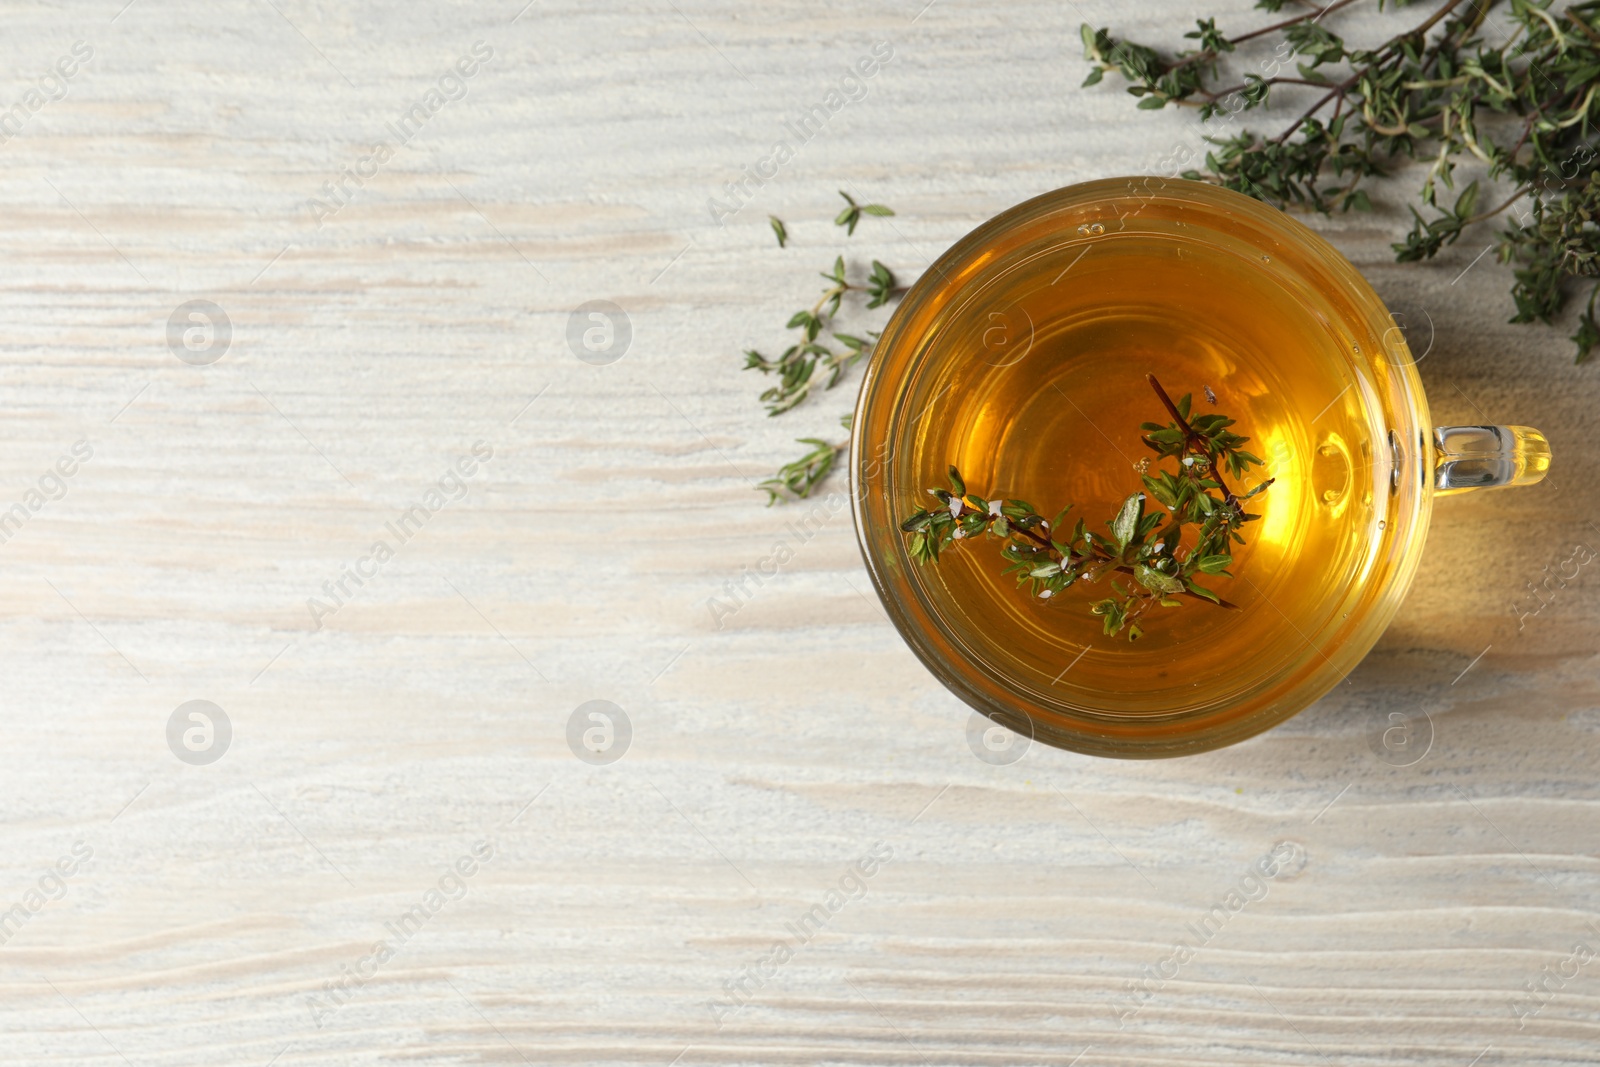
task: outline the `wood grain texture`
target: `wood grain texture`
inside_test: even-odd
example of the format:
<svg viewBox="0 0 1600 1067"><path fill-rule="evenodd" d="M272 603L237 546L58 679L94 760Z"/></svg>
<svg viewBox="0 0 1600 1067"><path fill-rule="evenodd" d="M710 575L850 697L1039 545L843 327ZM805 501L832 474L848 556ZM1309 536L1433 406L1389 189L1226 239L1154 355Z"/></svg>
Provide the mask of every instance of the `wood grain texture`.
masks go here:
<svg viewBox="0 0 1600 1067"><path fill-rule="evenodd" d="M0 662L6 742L0 750L0 910L22 901L79 842L93 854L0 950L0 1062L23 1065L581 1064L1579 1064L1600 1062L1600 961L1552 984L1548 1004L1520 1025L1511 1003L1600 934L1600 858L1596 854L1600 607L1589 567L1521 624L1511 608L1579 543L1600 547L1594 423L1600 370L1574 367L1561 332L1510 326L1505 274L1467 241L1433 265L1395 267L1387 251L1402 209L1318 223L1397 309L1435 333L1423 369L1438 422L1526 422L1548 431L1558 459L1545 487L1441 501L1417 587L1383 643L1340 690L1286 725L1237 748L1178 761L1125 765L1036 747L1009 768L978 762L963 740L969 712L923 672L872 602L845 511L836 514L720 629L706 601L766 554L798 511L762 508L751 483L794 454L791 438L833 430L849 389L776 421L762 418L738 350L766 344L837 247L834 189L854 189L899 209L850 240L851 259L882 258L911 276L972 225L1027 196L1087 178L1145 170L1200 139L1189 115L1137 113L1115 87L1081 92L1075 28L1085 18L1171 44L1192 16L1250 5L958 0L739 5L715 0L332 6L297 0L6 5L0 104L9 107L80 39L94 57L1 146L0 510L19 500L80 439L94 454L0 549ZM705 205L878 40L893 42L894 60L723 227ZM481 439L494 457L318 631L306 606ZM479 41L494 57L322 226L305 206ZM1297 861L1136 1002L1127 991L1282 842ZM783 966L743 978L877 841L893 855ZM622 761L591 768L567 750L567 718L591 698L625 708L634 738ZM166 746L168 716L192 698L224 707L235 737L218 763L186 766ZM567 348L568 314L592 298L624 307L634 339L620 362L591 367ZM168 316L194 298L224 307L234 336L218 363L191 367L167 348ZM495 852L380 968L360 962L479 840ZM1394 712L1432 729L1426 757L1396 768L1372 747ZM371 972L330 1015L308 1006L349 968ZM711 1005L742 980L749 1003L717 1024ZM792 247L774 248L766 213L789 220Z"/></svg>

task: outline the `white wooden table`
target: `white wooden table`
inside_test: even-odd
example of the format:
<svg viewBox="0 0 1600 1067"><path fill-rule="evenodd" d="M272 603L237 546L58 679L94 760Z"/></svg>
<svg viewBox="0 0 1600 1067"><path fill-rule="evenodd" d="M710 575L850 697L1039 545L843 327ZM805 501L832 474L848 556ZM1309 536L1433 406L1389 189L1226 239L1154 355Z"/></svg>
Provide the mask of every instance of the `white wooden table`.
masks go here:
<svg viewBox="0 0 1600 1067"><path fill-rule="evenodd" d="M740 349L770 345L843 242L830 223L840 187L897 208L847 242L852 263L879 256L909 277L980 220L1032 194L1090 177L1143 170L1199 137L1190 115L1137 113L1115 85L1082 92L1076 28L1083 18L1171 45L1192 16L1220 10L1253 25L1246 0L1158 5L1139 15L1107 0L573 3L403 4L77 0L6 7L0 106L24 108L1 152L0 510L22 506L0 549L4 743L0 759L0 1056L6 1065L470 1063L1343 1064L1532 1065L1600 1063L1600 962L1576 963L1574 945L1600 949L1600 859L1596 855L1600 608L1590 567L1520 624L1512 608L1580 545L1600 547L1594 425L1600 368L1573 367L1563 332L1510 326L1506 275L1471 242L1420 268L1388 261L1400 209L1319 223L1399 311L1436 329L1423 372L1440 422L1528 422L1550 433L1558 459L1545 488L1441 502L1419 582L1390 633L1344 688L1285 726L1240 747L1179 761L1129 765L1035 747L1009 767L979 762L964 741L969 712L925 674L871 601L846 512L837 512L719 629L707 601L770 553L799 509L764 509L751 483L797 452L792 437L834 433L849 387L776 421L762 418ZM880 41L893 56L720 227L706 201L756 165ZM588 700L612 701L632 726L622 759L590 766L568 749L568 718ZM569 316L591 299L622 307L632 336L620 360L594 366L568 347ZM223 709L232 739L211 764L180 761L167 739L175 709L199 699ZM232 336L198 332L169 346L168 317L191 300L221 307ZM1375 744L1394 713L1411 722L1415 763ZM1249 870L1276 847L1294 860L1258 894ZM33 111L26 95L59 60L75 72ZM1231 890L1193 959L1166 962ZM775 248L767 214L788 220L792 246ZM446 478L477 441L493 456Z"/></svg>

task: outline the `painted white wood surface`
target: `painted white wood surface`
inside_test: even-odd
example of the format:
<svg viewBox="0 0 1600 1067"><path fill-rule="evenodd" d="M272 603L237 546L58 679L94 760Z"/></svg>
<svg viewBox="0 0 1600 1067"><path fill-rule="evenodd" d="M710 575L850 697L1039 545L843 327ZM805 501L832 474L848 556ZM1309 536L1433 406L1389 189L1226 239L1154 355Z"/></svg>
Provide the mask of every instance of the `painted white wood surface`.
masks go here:
<svg viewBox="0 0 1600 1067"><path fill-rule="evenodd" d="M33 1065L467 1063L1345 1064L1532 1065L1600 1063L1600 963L1567 963L1576 943L1600 947L1595 577L1587 567L1520 626L1512 608L1579 544L1600 547L1594 425L1600 370L1574 367L1561 333L1510 326L1505 274L1467 241L1435 265L1395 267L1386 250L1401 213L1319 222L1400 312L1436 328L1423 370L1439 421L1533 423L1551 434L1558 460L1546 487L1441 502L1418 586L1380 647L1335 696L1250 744L1184 761L1126 765L1037 748L1008 768L978 762L964 742L968 711L929 679L871 603L846 514L837 514L720 630L706 601L766 554L798 511L763 508L750 483L794 454L793 437L833 430L849 389L776 421L762 418L738 350L767 345L841 243L828 222L842 187L897 207L848 242L852 260L882 257L909 277L976 222L1029 195L1093 176L1147 170L1199 138L1189 115L1138 113L1114 86L1081 92L1076 26L1086 18L1172 45L1192 16L1221 10L1248 24L1248 4L884 0L878 3L561 2L334 6L288 0L7 3L0 100L8 109L81 40L93 56L0 147L0 507L19 502L80 439L94 454L1 547L0 909L54 894L0 949L0 1062ZM894 57L725 227L705 204L882 40ZM494 457L318 631L306 606L481 439ZM307 206L481 40L493 56L321 226ZM1134 984L1283 842L1298 859L1118 1023ZM634 739L619 763L588 767L567 750L567 718L592 698L625 708ZM571 310L599 298L626 309L632 346L608 367L579 362L564 339ZM235 736L220 761L191 767L167 749L168 717L195 698L224 708ZM191 367L168 350L168 316L197 298L223 307L234 334L220 361ZM893 855L781 968L758 962L880 840ZM494 854L381 968L360 962L479 840ZM1372 744L1396 713L1431 725L1431 748L1411 767ZM313 1007L348 966L369 974L331 1014ZM718 1025L710 1006L742 979L749 1002ZM1521 1026L1512 1005L1541 980L1552 994ZM48 872L80 842L93 856L59 884ZM787 219L793 246L774 248L767 213Z"/></svg>

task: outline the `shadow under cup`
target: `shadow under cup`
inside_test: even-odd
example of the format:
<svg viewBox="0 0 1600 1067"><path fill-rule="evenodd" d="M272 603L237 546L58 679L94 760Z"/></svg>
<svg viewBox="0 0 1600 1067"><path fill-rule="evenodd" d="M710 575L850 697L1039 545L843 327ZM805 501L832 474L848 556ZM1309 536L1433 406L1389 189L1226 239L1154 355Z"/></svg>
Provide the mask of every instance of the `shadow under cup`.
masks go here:
<svg viewBox="0 0 1600 1067"><path fill-rule="evenodd" d="M1431 507L1433 456L1426 402L1402 334L1370 287L1339 253L1301 224L1247 197L1200 183L1133 177L1073 186L1021 204L979 227L943 255L909 291L883 334L861 388L852 440L853 501L862 553L890 618L927 667L949 688L988 717L1052 745L1096 755L1141 758L1189 754L1239 741L1294 715L1337 684L1365 655L1392 619L1415 573ZM1140 490L1141 456L1153 475L1161 466L1140 440L1139 423L1170 418L1144 379L1153 373L1174 397L1192 393L1195 410L1226 413L1265 463L1234 488L1240 493L1269 476L1274 483L1249 504L1262 518L1245 526L1228 577L1207 582L1236 608L1194 602L1150 615L1141 640L1104 635L1088 604L1114 594L1107 580L1042 601L1001 575L1000 541L984 537L950 546L936 565L913 564L898 525L915 510L939 505L925 490L947 485L946 467L957 465L973 493L1027 500L1048 517L1065 504L1099 532L1129 494Z"/></svg>

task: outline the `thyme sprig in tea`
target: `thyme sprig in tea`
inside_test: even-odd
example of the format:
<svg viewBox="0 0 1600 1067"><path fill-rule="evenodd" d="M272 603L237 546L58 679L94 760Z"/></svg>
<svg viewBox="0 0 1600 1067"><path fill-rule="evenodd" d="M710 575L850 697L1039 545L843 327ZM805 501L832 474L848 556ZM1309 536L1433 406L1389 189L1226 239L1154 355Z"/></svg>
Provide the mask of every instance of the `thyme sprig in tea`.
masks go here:
<svg viewBox="0 0 1600 1067"><path fill-rule="evenodd" d="M1008 573L1032 595L1047 599L1075 584L1109 580L1112 595L1093 602L1089 610L1102 618L1104 634L1114 635L1126 629L1131 642L1144 634L1139 620L1152 609L1181 607L1183 598L1208 601L1227 608L1235 607L1198 580L1201 576L1232 577L1233 545L1246 543L1241 529L1261 516L1245 509L1245 503L1272 485L1270 477L1239 495L1228 484L1264 461L1242 447L1250 440L1231 431L1235 421L1220 413L1194 414L1188 393L1174 402L1153 374L1145 376L1170 417L1169 423L1144 422L1140 440L1173 469L1141 474L1144 490L1127 496L1102 533L1080 516L1070 528L1064 525L1074 505L1069 504L1048 522L1036 506L1022 499L987 499L987 494L971 491L956 466L949 467L949 488L926 489L942 506L917 510L901 524L910 557L919 564L935 564L957 542L982 536L1006 542L1000 553Z"/></svg>
<svg viewBox="0 0 1600 1067"><path fill-rule="evenodd" d="M1582 363L1600 343L1595 301L1600 292L1600 183L1595 136L1600 111L1600 2L1558 4L1546 0L1444 0L1419 22L1372 49L1352 47L1328 26L1326 16L1353 5L1351 0L1306 5L1294 16L1230 38L1206 18L1185 36L1198 44L1169 58L1152 48L1082 25L1085 57L1094 65L1083 85L1093 85L1112 72L1122 75L1143 110L1179 104L1196 108L1202 121L1264 107L1278 86L1314 90L1310 105L1273 137L1249 130L1212 138L1204 169L1186 170L1181 176L1222 185L1280 207L1304 207L1325 213L1372 208L1366 184L1393 175L1399 164L1416 158L1430 162L1417 193L1426 214L1412 206L1413 226L1393 248L1400 262L1431 259L1470 227L1510 211L1513 217L1494 241L1500 261L1513 265L1514 323L1549 322L1585 287L1589 295L1572 340ZM1272 58L1237 84L1223 85L1218 60L1247 42L1276 34L1281 38ZM1454 171L1460 162L1473 162L1509 192L1496 205L1483 207L1477 180L1465 185L1447 208L1440 189L1455 190ZM1490 12L1503 7L1507 29L1484 33ZM1257 8L1278 13L1286 0L1257 0ZM1291 58L1299 77L1278 73Z"/></svg>

